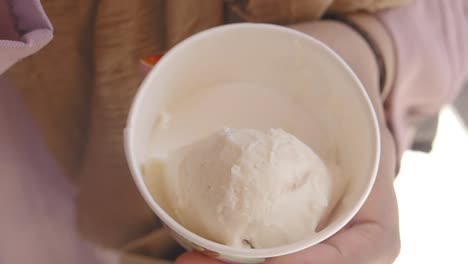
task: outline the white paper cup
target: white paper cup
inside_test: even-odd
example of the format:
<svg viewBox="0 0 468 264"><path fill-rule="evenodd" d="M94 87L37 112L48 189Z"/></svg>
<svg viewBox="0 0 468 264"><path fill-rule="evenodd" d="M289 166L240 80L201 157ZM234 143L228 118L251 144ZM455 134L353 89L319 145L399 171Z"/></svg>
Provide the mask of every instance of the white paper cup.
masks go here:
<svg viewBox="0 0 468 264"><path fill-rule="evenodd" d="M148 204L180 243L189 250L196 250L213 257L233 263L261 263L267 258L289 254L311 247L333 235L349 222L362 206L372 188L377 172L379 162L380 142L376 116L369 99L361 83L353 72L337 54L316 39L294 30L279 26L262 24L235 24L210 29L195 35L180 43L166 54L149 73L140 87L132 105L125 133L125 146L128 162L137 187ZM324 228L302 241L274 248L262 249L243 249L230 247L210 241L188 230L173 219L151 195L142 172L143 164L148 161L148 148L152 131L158 116L168 102L173 102L185 95L214 83L233 80L252 80L276 89L297 93L296 102L310 114L321 117L333 127L333 133L336 143L336 154L340 160L342 171L350 178L342 199ZM281 89L280 84L288 84L288 90Z"/></svg>

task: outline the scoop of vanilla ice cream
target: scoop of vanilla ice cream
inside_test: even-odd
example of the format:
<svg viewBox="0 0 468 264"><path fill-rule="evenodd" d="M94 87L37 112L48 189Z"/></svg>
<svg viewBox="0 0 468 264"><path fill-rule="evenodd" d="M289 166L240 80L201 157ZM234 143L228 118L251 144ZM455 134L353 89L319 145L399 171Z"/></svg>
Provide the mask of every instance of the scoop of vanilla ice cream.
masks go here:
<svg viewBox="0 0 468 264"><path fill-rule="evenodd" d="M329 176L327 168L320 158L306 145L292 135L280 129L272 129L267 132L250 129L235 129L225 128L191 145L182 148L168 156L165 167L165 176L171 192L171 204L173 215L178 222L193 232L212 241L239 248L269 248L299 241L314 234L318 224L324 216L329 202L332 181Z"/></svg>

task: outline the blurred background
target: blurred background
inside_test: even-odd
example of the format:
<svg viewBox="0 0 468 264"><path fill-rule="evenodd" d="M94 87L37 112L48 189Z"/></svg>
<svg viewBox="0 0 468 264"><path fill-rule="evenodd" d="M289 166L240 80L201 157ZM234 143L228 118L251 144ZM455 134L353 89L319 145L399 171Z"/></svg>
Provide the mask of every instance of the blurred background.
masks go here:
<svg viewBox="0 0 468 264"><path fill-rule="evenodd" d="M467 245L466 240L468 236L468 217L466 203L468 199L468 133L467 129L468 119L468 90L466 87L454 105L445 107L439 115L435 138L431 152L427 153L409 151L404 155L400 174L396 179L395 184L400 212L400 228L402 244L401 254L395 263L399 264L422 263L439 263L464 264L468 263ZM421 132L421 142L427 137L430 132ZM433 127L434 122L429 122L426 127L429 128Z"/></svg>

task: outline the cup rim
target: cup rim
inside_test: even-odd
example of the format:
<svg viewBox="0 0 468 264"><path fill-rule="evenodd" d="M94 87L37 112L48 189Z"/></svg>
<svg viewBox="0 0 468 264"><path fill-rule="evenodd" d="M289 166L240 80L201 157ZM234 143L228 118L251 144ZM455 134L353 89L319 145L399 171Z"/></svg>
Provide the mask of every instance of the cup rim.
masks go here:
<svg viewBox="0 0 468 264"><path fill-rule="evenodd" d="M345 226L357 213L363 205L370 193L376 178L380 161L380 136L378 125L377 116L373 107L370 99L363 85L357 76L350 67L337 53L320 41L302 32L282 26L270 24L256 23L235 23L237 24L224 25L205 30L190 37L183 41L167 52L148 74L140 85L131 105L124 133L124 148L127 161L131 174L140 193L152 210L160 219L169 228L186 239L206 249L225 255L240 258L270 258L294 253L324 241L333 235ZM207 239L192 232L179 223L174 219L158 204L149 191L144 181L144 178L137 162L132 145L133 131L134 123L136 122L137 110L142 102L146 90L151 89L152 76L157 75L161 68L170 61L172 56L180 50L189 46L192 42L206 38L218 32L241 29L243 28L269 30L281 31L301 39L316 46L335 60L342 68L342 74L348 74L361 98L368 109L370 120L368 120L370 128L374 136L373 149L375 153L370 179L368 182L365 190L361 195L357 203L351 208L342 221L337 224L334 229L328 232L317 233L313 238L307 238L300 241L272 248L258 249L252 249L236 248L218 243Z"/></svg>

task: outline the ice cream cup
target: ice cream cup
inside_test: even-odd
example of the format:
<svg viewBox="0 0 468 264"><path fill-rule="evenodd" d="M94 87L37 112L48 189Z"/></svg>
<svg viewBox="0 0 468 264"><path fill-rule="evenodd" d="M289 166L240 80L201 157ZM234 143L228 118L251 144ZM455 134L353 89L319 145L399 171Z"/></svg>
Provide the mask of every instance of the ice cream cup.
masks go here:
<svg viewBox="0 0 468 264"><path fill-rule="evenodd" d="M274 25L245 23L223 26L207 30L197 34L180 43L166 54L149 73L140 87L132 104L125 132L125 149L130 169L137 187L148 204L177 241L189 250L194 250L215 258L234 263L260 263L269 258L293 253L315 245L330 237L346 225L360 209L368 196L375 180L379 163L380 143L377 120L369 99L362 84L346 63L334 52L318 40L294 30ZM311 113L320 113L326 122L333 124L338 156L344 173L348 175L349 181L342 198L325 225L320 231L301 241L269 249L243 249L230 247L206 239L190 231L173 219L162 207L159 201L152 196L146 183L142 168L148 157L148 143L157 118L166 103L215 82L231 81L229 80L251 80L271 85L288 84L289 90L297 94L295 101Z"/></svg>

